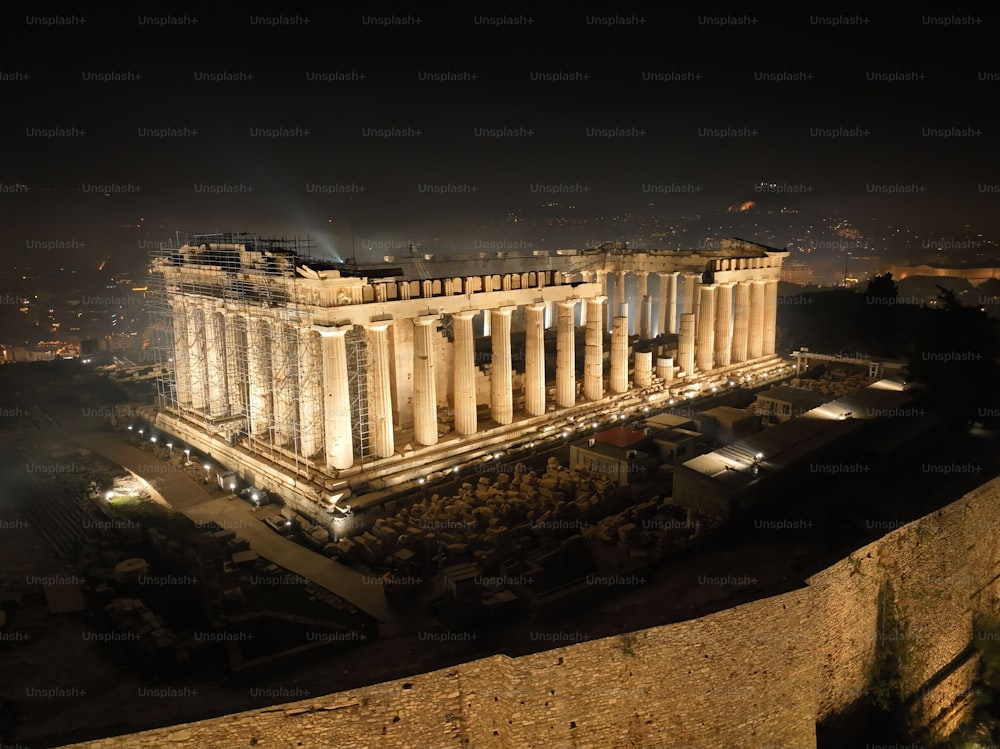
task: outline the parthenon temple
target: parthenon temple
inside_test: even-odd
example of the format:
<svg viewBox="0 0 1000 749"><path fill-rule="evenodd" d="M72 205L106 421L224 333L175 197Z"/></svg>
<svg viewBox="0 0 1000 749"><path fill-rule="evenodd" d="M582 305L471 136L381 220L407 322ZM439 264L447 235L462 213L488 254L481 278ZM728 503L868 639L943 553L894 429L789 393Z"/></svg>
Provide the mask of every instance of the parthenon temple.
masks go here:
<svg viewBox="0 0 1000 749"><path fill-rule="evenodd" d="M190 242L154 257L151 272L162 280L162 301L173 368L161 391L162 427L218 452L220 443L315 481L384 470L386 461L401 460L448 442L451 457L489 438L512 437L521 424L532 429L559 412L574 413L587 404L614 405L615 399L649 388L683 388L713 373L733 371L775 355L778 276L787 253L740 240L724 240L720 249L695 251L610 248L438 256L415 253L364 265L317 260L275 243L227 237ZM256 474L270 470L260 461Z"/></svg>

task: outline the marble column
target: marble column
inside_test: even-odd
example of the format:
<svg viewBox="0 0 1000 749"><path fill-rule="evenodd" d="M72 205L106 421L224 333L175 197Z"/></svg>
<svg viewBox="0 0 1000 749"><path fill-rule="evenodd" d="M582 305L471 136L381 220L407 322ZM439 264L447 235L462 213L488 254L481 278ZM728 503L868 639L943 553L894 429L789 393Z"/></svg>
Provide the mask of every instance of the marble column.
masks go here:
<svg viewBox="0 0 1000 749"><path fill-rule="evenodd" d="M656 317L657 323L655 333L662 336L668 332L669 304L669 290L668 288L669 280L666 273L661 272L657 272L657 276L658 280L657 285L657 296Z"/></svg>
<svg viewBox="0 0 1000 749"><path fill-rule="evenodd" d="M436 375L434 357L434 337L439 320L439 315L425 315L414 319L413 346L414 419L414 438L419 444L427 446L437 444L439 436L436 385Z"/></svg>
<svg viewBox="0 0 1000 749"><path fill-rule="evenodd" d="M247 381L246 361L244 353L247 345L240 329L241 317L231 310L225 310L222 314L222 322L225 345L225 363L229 410L231 416L247 414L245 389Z"/></svg>
<svg viewBox="0 0 1000 749"><path fill-rule="evenodd" d="M585 300L588 308L586 332L586 342L584 368L584 396L591 401L599 400L604 397L603 376L604 304L606 297L600 296Z"/></svg>
<svg viewBox="0 0 1000 749"><path fill-rule="evenodd" d="M559 302L558 307L557 340L556 399L558 407L570 407L575 405L576 392L575 361L575 306L579 300L572 299Z"/></svg>
<svg viewBox="0 0 1000 749"><path fill-rule="evenodd" d="M695 314L696 326L698 319L701 299L700 288L702 281L703 273L696 273L690 274L689 281L692 285L692 293L693 299L691 311Z"/></svg>
<svg viewBox="0 0 1000 749"><path fill-rule="evenodd" d="M187 350L188 354L191 401L191 407L196 410L204 411L206 407L207 378L205 352L204 317L199 305L190 303L185 306L187 322L186 328L188 345Z"/></svg>
<svg viewBox="0 0 1000 749"><path fill-rule="evenodd" d="M652 386L653 362L653 354L651 350L646 352L636 352L635 357L635 367L634 378L636 387L644 388Z"/></svg>
<svg viewBox="0 0 1000 749"><path fill-rule="evenodd" d="M716 289L715 284L701 284L700 289L700 303L699 310L696 314L697 324L696 361L698 367L703 373L713 370L714 353L715 321L715 303Z"/></svg>
<svg viewBox="0 0 1000 749"><path fill-rule="evenodd" d="M248 393L249 421L251 434L258 439L266 440L272 417L270 349L268 343L270 339L269 325L268 321L246 316L247 340Z"/></svg>
<svg viewBox="0 0 1000 749"><path fill-rule="evenodd" d="M686 377L694 376L695 332L695 325L694 312L683 312L681 316L680 332L677 343L677 351L678 365Z"/></svg>
<svg viewBox="0 0 1000 749"><path fill-rule="evenodd" d="M207 397L207 411L213 417L220 417L229 413L229 403L226 376L224 341L224 327L222 317L213 306L207 304L204 310L204 327Z"/></svg>
<svg viewBox="0 0 1000 749"><path fill-rule="evenodd" d="M680 273L676 272L667 274L667 324L664 330L668 333L677 333L677 280L680 276Z"/></svg>
<svg viewBox="0 0 1000 749"><path fill-rule="evenodd" d="M678 349L679 366L685 377L692 377L694 373L695 355L695 316L693 312L681 313Z"/></svg>
<svg viewBox="0 0 1000 749"><path fill-rule="evenodd" d="M599 270L596 273L598 282L602 285L602 295L607 299L614 300L613 291L611 287L611 276L607 271ZM606 308L606 319L602 320L603 329L608 332L611 332L613 313L613 303Z"/></svg>
<svg viewBox="0 0 1000 749"><path fill-rule="evenodd" d="M670 330L671 324L671 319L675 320L674 325L676 325L677 313L677 275L670 273L656 273L660 280L659 288L660 294L657 312L657 318L659 322L657 335L665 335L671 332L677 332ZM671 283L673 287L674 315L672 319L670 314L670 301Z"/></svg>
<svg viewBox="0 0 1000 749"><path fill-rule="evenodd" d="M337 327L316 327L321 339L322 361L324 446L327 466L340 470L350 468L354 461L351 410L345 336L352 326Z"/></svg>
<svg viewBox="0 0 1000 749"><path fill-rule="evenodd" d="M296 420L295 408L296 388L296 366L295 353L291 345L294 341L290 338L292 332L286 324L275 320L272 324L271 357L271 373L273 384L275 441L278 445L284 445L292 439L295 432Z"/></svg>
<svg viewBox="0 0 1000 749"><path fill-rule="evenodd" d="M764 303L763 346L763 356L775 354L778 287L778 280L769 280L765 282Z"/></svg>
<svg viewBox="0 0 1000 749"><path fill-rule="evenodd" d="M179 405L191 405L191 388L188 334L188 321L184 304L171 300L173 344L173 361L175 377L176 398Z"/></svg>
<svg viewBox="0 0 1000 749"><path fill-rule="evenodd" d="M725 367L730 365L733 333L732 305L733 295L733 282L724 282L717 285L715 309L715 363L717 367Z"/></svg>
<svg viewBox="0 0 1000 749"><path fill-rule="evenodd" d="M615 271L614 294L613 305L614 313L616 316L623 305L627 305L626 290L626 271ZM628 333L628 323L626 323L626 336ZM614 326L614 322L612 319L612 329Z"/></svg>
<svg viewBox="0 0 1000 749"><path fill-rule="evenodd" d="M544 326L545 304L540 302L525 306L526 329L525 350L525 382L524 386L525 410L531 416L544 415L546 408Z"/></svg>
<svg viewBox="0 0 1000 749"><path fill-rule="evenodd" d="M656 372L658 378L665 382L670 382L673 380L674 372L674 368L673 359L668 357L662 357L657 359Z"/></svg>
<svg viewBox="0 0 1000 749"><path fill-rule="evenodd" d="M491 399L492 419L502 426L512 423L513 417L512 373L511 356L511 316L514 306L490 310L492 335Z"/></svg>
<svg viewBox="0 0 1000 749"><path fill-rule="evenodd" d="M752 281L750 296L749 321L749 333L748 356L750 360L762 358L764 347L765 287L764 281Z"/></svg>
<svg viewBox="0 0 1000 749"><path fill-rule="evenodd" d="M322 384L323 385L321 344L319 335L310 328L301 328L299 332L298 345L298 381L299 399L298 406L300 453L304 458L310 458L318 452L324 440Z"/></svg>
<svg viewBox="0 0 1000 749"><path fill-rule="evenodd" d="M750 303L750 291L751 285L749 281L739 281L735 289L735 302L734 331L732 349L732 362L739 363L746 361L748 356L749 311Z"/></svg>
<svg viewBox="0 0 1000 749"><path fill-rule="evenodd" d="M386 458L394 455L394 432L391 385L389 366L389 346L388 333L389 321L376 321L365 324L368 348L369 437L376 456L380 458Z"/></svg>
<svg viewBox="0 0 1000 749"><path fill-rule="evenodd" d="M477 406L476 373L473 322L473 318L478 314L479 310L468 310L452 314L454 333L454 391L453 406L455 414L455 428L457 433L464 436L474 434L477 430ZM486 311L487 319L490 313Z"/></svg>
<svg viewBox="0 0 1000 749"><path fill-rule="evenodd" d="M620 304L613 322L611 345L611 357L610 388L613 393L622 393L628 391L628 304Z"/></svg>
<svg viewBox="0 0 1000 749"><path fill-rule="evenodd" d="M636 305L638 312L638 319L637 332L641 339L646 340L652 338L651 331L652 326L651 315L651 298L648 293L648 279L649 273L646 271L638 271L635 273L637 280Z"/></svg>
<svg viewBox="0 0 1000 749"><path fill-rule="evenodd" d="M694 312L695 299L695 283L692 279L694 274L688 273L684 273L683 298L681 313L686 314Z"/></svg>

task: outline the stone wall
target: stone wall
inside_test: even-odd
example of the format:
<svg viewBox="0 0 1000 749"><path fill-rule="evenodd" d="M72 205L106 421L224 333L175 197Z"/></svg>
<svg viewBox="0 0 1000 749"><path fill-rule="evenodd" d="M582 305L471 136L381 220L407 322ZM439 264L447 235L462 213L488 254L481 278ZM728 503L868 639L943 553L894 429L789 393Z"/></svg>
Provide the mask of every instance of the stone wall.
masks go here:
<svg viewBox="0 0 1000 749"><path fill-rule="evenodd" d="M420 747L492 748L553 747L605 749L611 747L815 747L815 723L845 709L870 691L897 685L914 720L936 736L945 736L971 714L971 688L978 664L971 644L975 619L994 615L998 605L1000 479L996 479L943 509L900 528L810 578L805 587L690 621L568 646L515 659L495 656L434 672L342 693L73 747ZM879 666L886 663L900 675L887 681Z"/></svg>

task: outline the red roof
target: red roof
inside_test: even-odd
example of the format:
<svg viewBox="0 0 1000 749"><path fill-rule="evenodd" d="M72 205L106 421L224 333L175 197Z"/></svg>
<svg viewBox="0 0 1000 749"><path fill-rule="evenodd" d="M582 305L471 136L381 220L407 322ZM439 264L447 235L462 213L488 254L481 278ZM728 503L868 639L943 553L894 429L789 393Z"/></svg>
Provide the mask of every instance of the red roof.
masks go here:
<svg viewBox="0 0 1000 749"><path fill-rule="evenodd" d="M618 447L628 447L645 439L646 435L642 431L620 426L611 428L593 435L593 437L596 441Z"/></svg>

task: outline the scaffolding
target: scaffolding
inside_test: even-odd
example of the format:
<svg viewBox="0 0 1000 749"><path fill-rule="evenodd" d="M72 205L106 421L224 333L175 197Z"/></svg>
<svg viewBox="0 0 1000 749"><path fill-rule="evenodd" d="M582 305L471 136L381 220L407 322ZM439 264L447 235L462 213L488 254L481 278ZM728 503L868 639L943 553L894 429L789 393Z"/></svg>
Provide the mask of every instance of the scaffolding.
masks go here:
<svg viewBox="0 0 1000 749"><path fill-rule="evenodd" d="M364 329L356 326L345 335L353 447L363 466L366 459L371 458L373 453L369 432L369 400L368 373L372 371L369 349Z"/></svg>
<svg viewBox="0 0 1000 749"><path fill-rule="evenodd" d="M314 258L310 238L267 238L249 234L225 233L181 237L150 250L149 311L154 329L155 356L164 373L158 380L158 404L162 410L195 424L206 432L220 436L307 478L324 464L321 344L295 300L296 267L303 262L319 268L328 262ZM367 443L366 435L358 433L363 445Z"/></svg>

